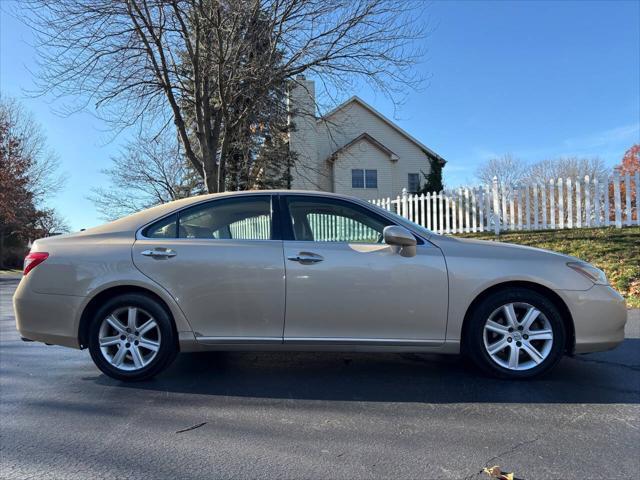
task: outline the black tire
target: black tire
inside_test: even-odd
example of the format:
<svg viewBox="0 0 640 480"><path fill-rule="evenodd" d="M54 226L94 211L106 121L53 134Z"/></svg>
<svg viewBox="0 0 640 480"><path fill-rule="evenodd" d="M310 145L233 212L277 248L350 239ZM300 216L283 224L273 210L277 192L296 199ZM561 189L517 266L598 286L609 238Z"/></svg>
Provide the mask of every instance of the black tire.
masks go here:
<svg viewBox="0 0 640 480"><path fill-rule="evenodd" d="M543 374L553 368L560 360L564 354L566 333L562 317L555 304L542 294L536 291L524 288L508 288L489 295L476 305L470 316L463 340L465 353L483 372L495 377L513 379L519 379L532 378ZM503 306L511 303L517 304L525 303L534 307L544 314L553 333L550 350L544 359L538 364L525 370L515 370L503 367L494 360L487 350L484 334L485 324L492 314ZM507 348L499 355L508 355L513 347L510 343L516 339L509 334L498 334L510 342ZM522 358L528 358L531 364L531 356L525 352ZM489 347L494 345L490 342Z"/></svg>
<svg viewBox="0 0 640 480"><path fill-rule="evenodd" d="M89 328L89 349L92 359L96 365L103 373L112 378L124 381L139 381L151 378L163 371L172 363L178 353L177 338L170 315L160 303L147 295L136 293L130 293L117 296L106 301L97 311L91 321ZM104 356L100 347L99 338L100 329L103 322L112 312L129 307L134 307L148 313L156 321L161 340L158 350L148 364L141 368L128 371L120 369L111 364Z"/></svg>

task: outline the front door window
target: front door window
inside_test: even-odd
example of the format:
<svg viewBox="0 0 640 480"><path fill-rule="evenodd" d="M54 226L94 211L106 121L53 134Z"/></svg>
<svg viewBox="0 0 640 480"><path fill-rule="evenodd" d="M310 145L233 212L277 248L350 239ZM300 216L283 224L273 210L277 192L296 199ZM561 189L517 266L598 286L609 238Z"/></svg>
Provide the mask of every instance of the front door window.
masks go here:
<svg viewBox="0 0 640 480"><path fill-rule="evenodd" d="M391 223L387 220L378 216L357 205L339 200L308 197L299 197L291 196L287 202L293 230L293 238L298 241L323 242L372 243L382 243L383 228Z"/></svg>

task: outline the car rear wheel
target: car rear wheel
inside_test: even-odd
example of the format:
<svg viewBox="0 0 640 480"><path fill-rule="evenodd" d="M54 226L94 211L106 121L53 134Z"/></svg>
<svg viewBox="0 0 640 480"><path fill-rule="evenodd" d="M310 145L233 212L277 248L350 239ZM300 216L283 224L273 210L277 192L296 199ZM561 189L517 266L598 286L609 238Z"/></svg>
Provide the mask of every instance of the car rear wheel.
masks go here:
<svg viewBox="0 0 640 480"><path fill-rule="evenodd" d="M176 338L170 317L162 305L148 296L140 294L125 294L108 300L96 313L90 324L89 333L89 348L92 359L98 368L107 375L118 380L135 381L148 379L158 374L172 362L177 352Z"/></svg>
<svg viewBox="0 0 640 480"><path fill-rule="evenodd" d="M504 378L530 378L546 372L558 363L564 353L565 337L565 330L561 315L553 302L539 292L521 288L511 288L491 295L482 300L471 314L470 323L464 340L467 352L473 361L483 370L492 375Z"/></svg>

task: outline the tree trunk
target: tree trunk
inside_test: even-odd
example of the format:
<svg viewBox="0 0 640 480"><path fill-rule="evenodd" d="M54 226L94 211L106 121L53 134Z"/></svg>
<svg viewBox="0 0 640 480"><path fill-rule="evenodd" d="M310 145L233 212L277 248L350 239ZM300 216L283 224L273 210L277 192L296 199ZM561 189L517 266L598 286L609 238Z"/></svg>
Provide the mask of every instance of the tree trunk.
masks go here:
<svg viewBox="0 0 640 480"><path fill-rule="evenodd" d="M218 191L223 193L226 189L226 185L225 183L226 177L226 161L229 148L229 141L231 135L227 129L225 128L218 168Z"/></svg>
<svg viewBox="0 0 640 480"><path fill-rule="evenodd" d="M208 164L205 168L203 177L206 188L208 193L218 193L218 179L215 162L213 165Z"/></svg>
<svg viewBox="0 0 640 480"><path fill-rule="evenodd" d="M225 186L226 186L225 182L226 174L226 154L223 152L220 157L220 160L218 168L218 182L217 186L218 192L223 192L226 190Z"/></svg>
<svg viewBox="0 0 640 480"><path fill-rule="evenodd" d="M213 128L206 130L210 133L201 135L199 139L202 153L202 158L204 166L203 178L208 193L216 193L220 191L219 186L219 178L220 172L216 161L221 127L222 121L222 117L220 111L215 111L213 119ZM209 123L210 119L207 117L205 124Z"/></svg>

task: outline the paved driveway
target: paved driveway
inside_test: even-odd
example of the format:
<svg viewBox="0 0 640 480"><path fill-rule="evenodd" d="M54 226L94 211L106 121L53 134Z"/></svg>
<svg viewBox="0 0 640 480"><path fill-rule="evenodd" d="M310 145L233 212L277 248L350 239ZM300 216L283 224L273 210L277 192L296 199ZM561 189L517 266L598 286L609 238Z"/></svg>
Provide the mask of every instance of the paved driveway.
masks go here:
<svg viewBox="0 0 640 480"><path fill-rule="evenodd" d="M553 373L540 381L508 382L483 378L454 357L420 355L275 353L183 354L163 376L142 384L126 384L108 379L93 366L87 352L19 341L10 301L16 282L0 282L0 467L1 478L243 478L247 477L292 478L488 478L478 473L483 466L497 464L525 479L637 478L640 467L640 314L633 310L624 344L614 351L564 359Z"/></svg>

